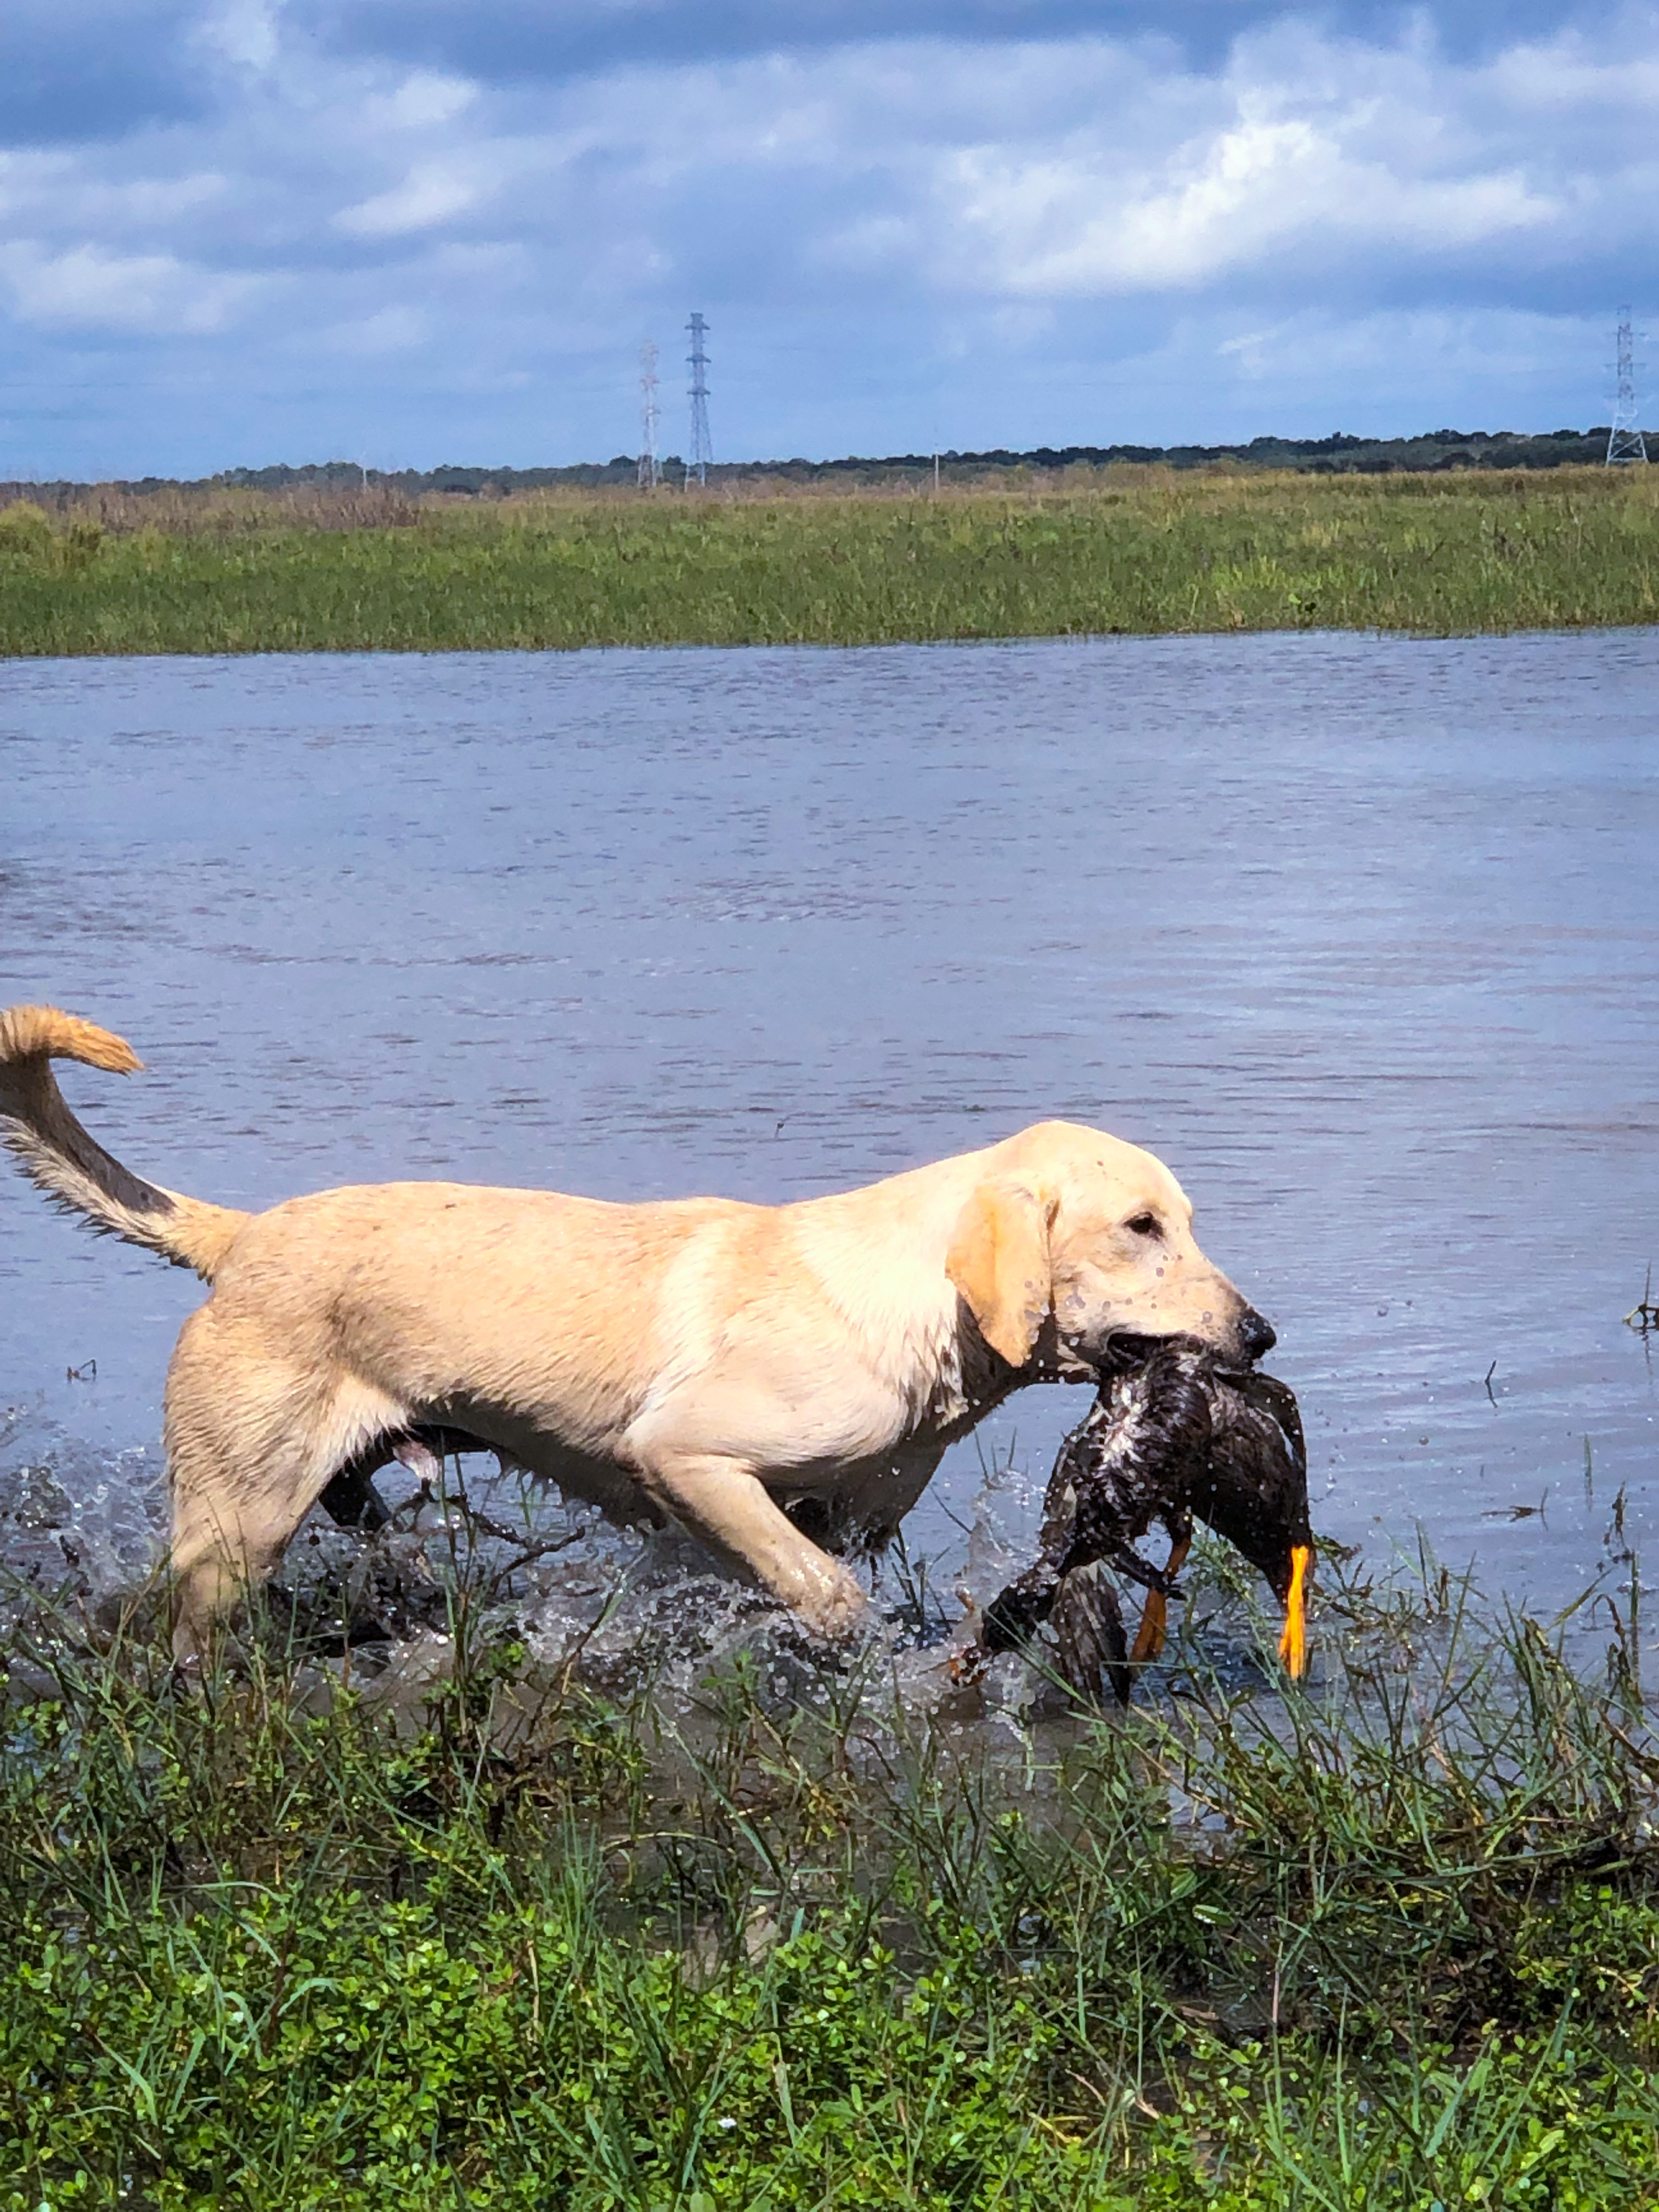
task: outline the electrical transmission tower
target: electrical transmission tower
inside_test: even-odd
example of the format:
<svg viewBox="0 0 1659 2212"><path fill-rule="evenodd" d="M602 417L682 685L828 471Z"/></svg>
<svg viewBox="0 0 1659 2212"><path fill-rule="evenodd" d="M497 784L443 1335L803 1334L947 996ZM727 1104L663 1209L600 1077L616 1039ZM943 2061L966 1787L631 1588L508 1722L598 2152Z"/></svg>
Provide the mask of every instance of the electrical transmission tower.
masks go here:
<svg viewBox="0 0 1659 2212"><path fill-rule="evenodd" d="M1616 339L1616 394L1606 458L1607 465L1634 460L1647 461L1644 435L1637 423L1638 406L1635 387L1634 336L1631 307L1626 306L1620 307Z"/></svg>
<svg viewBox="0 0 1659 2212"><path fill-rule="evenodd" d="M706 471L713 459L708 415L708 358L705 349L707 324L702 313L692 313L687 327L692 343L687 363L690 369L690 448L686 467L686 483L695 477L700 484L706 483Z"/></svg>
<svg viewBox="0 0 1659 2212"><path fill-rule="evenodd" d="M641 345L640 356L640 380L641 424L641 447L638 462L638 484L641 489L654 490L661 481L661 467L658 452L658 434L659 420L658 364L659 353L654 342L648 339Z"/></svg>

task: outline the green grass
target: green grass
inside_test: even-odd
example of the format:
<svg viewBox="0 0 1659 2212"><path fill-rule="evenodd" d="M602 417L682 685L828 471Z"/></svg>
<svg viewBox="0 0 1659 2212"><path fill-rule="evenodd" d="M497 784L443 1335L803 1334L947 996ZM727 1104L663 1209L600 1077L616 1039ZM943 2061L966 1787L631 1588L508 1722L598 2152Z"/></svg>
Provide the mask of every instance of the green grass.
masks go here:
<svg viewBox="0 0 1659 2212"><path fill-rule="evenodd" d="M660 1692L620 1709L457 1625L458 1673L417 1716L258 1649L244 1674L187 1697L131 1625L109 1640L37 1623L32 1699L9 1714L0 1763L0 2208L89 2205L351 2212L359 2208L1314 2208L1373 2212L1477 2205L1638 2212L1659 2203L1659 1765L1621 1631L1592 1687L1531 1621L1475 1622L1443 1579L1412 1596L1352 1588L1323 1601L1323 1679L1287 1699L1224 1690L1188 1649L1180 1697L1018 1743L909 1717L871 1679L752 1653L705 1682L697 1710L671 1729Z"/></svg>
<svg viewBox="0 0 1659 2212"><path fill-rule="evenodd" d="M786 643L835 644L1059 635L1349 628L1450 634L1652 622L1659 617L1659 473L1565 469L1534 475L1332 478L1109 471L1081 487L909 497L548 496L456 507L369 497L307 510L250 493L189 503L112 495L55 521L25 504L0 511L0 651L10 655Z"/></svg>

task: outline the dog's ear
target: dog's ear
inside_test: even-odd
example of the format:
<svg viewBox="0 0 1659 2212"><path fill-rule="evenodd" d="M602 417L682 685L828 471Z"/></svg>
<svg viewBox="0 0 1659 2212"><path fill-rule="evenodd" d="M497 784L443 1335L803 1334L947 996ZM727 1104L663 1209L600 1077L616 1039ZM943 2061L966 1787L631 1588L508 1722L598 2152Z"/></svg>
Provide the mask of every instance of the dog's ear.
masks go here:
<svg viewBox="0 0 1659 2212"><path fill-rule="evenodd" d="M1038 1195L1022 1184L1006 1180L985 1182L971 1194L953 1230L945 1264L947 1276L973 1315L986 1342L1012 1365L1022 1366L1029 1358L1053 1299L1047 1205Z"/></svg>

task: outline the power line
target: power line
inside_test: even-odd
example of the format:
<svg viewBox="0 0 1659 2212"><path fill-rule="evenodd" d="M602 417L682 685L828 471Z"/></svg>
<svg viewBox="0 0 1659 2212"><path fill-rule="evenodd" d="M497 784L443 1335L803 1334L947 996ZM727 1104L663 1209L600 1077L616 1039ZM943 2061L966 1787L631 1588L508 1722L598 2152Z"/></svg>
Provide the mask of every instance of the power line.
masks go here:
<svg viewBox="0 0 1659 2212"><path fill-rule="evenodd" d="M687 363L691 369L690 399L690 449L686 468L687 484L694 476L700 484L706 483L707 471L713 459L708 412L708 358L705 348L707 324L702 313L692 313L687 327L692 343Z"/></svg>
<svg viewBox="0 0 1659 2212"><path fill-rule="evenodd" d="M638 484L641 489L654 490L661 481L661 468L658 453L658 434L660 413L658 399L659 379L658 374L659 350L654 342L647 338L641 345L640 355L640 384L641 422L641 448L638 462Z"/></svg>
<svg viewBox="0 0 1659 2212"><path fill-rule="evenodd" d="M1627 304L1620 309L1616 336L1616 394L1606 458L1608 465L1647 459L1643 433L1638 426L1638 403L1635 388L1634 335L1631 308Z"/></svg>

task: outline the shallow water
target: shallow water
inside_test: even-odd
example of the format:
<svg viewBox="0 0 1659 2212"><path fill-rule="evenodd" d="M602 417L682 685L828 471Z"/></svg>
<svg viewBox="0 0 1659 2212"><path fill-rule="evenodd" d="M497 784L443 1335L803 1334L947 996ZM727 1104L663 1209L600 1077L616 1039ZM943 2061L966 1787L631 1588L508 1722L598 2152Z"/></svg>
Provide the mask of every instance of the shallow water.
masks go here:
<svg viewBox="0 0 1659 2212"><path fill-rule="evenodd" d="M1196 1200L1200 1239L1279 1327L1272 1366L1299 1391L1310 1432L1316 1527L1384 1561L1423 1528L1440 1557L1542 1608L1632 1571L1607 1541L1620 1492L1629 1545L1659 1534L1659 1396L1652 1347L1624 1322L1659 1251L1658 633L1451 641L1304 635L1023 643L955 648L13 663L7 670L4 999L51 998L123 1031L150 1063L130 1085L71 1070L64 1087L118 1157L162 1182L247 1206L337 1182L428 1174L633 1197L714 1189L761 1200L842 1188L1060 1114L1095 1121L1160 1152ZM170 1340L199 1287L146 1256L80 1236L6 1176L0 1560L75 1550L94 1578L137 1558L155 1514L160 1389ZM948 1591L977 1511L976 1582L1020 1551L1057 1441L1088 1401L1053 1388L1024 1393L951 1454L908 1533Z"/></svg>

